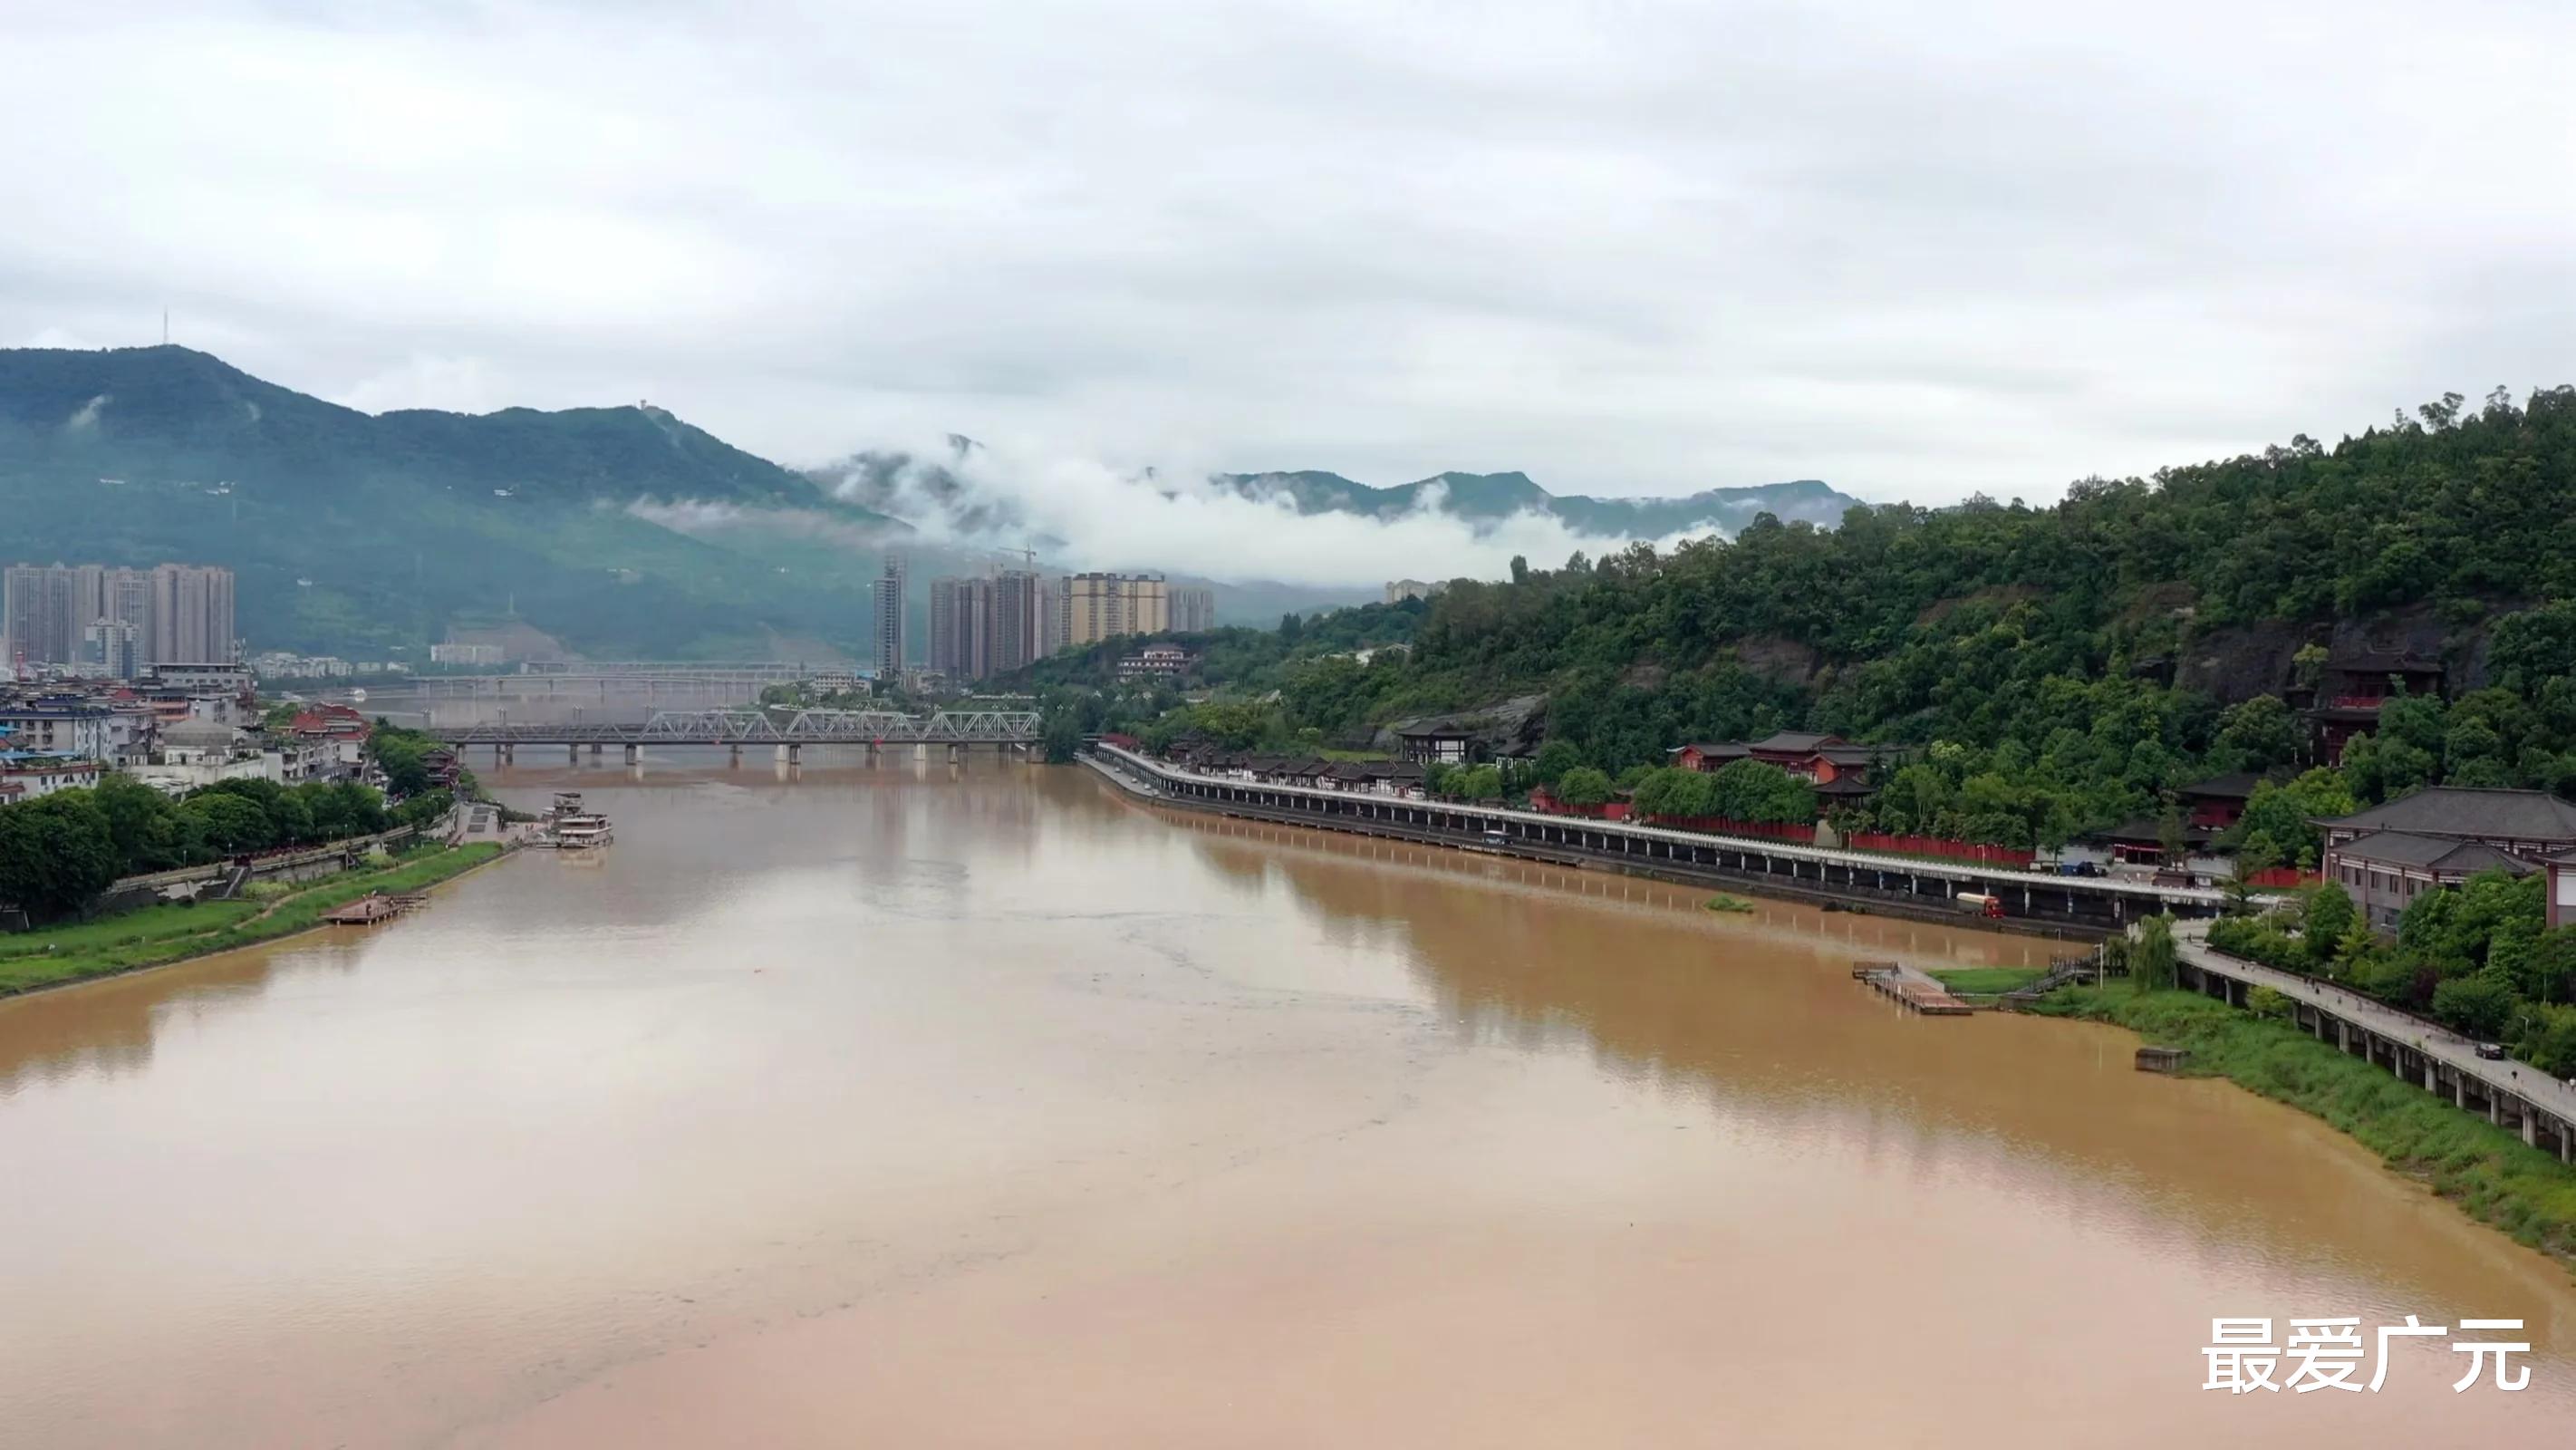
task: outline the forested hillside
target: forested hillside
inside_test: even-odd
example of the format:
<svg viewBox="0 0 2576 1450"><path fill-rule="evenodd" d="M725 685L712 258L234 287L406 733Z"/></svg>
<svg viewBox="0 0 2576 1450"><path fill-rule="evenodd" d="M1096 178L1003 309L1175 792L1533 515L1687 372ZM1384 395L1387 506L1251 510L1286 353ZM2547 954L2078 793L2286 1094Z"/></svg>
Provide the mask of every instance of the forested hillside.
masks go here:
<svg viewBox="0 0 2576 1450"><path fill-rule="evenodd" d="M2379 740L2356 746L2342 781L2366 800L2433 779L2567 789L2576 781L2576 459L2576 388L2555 388L2516 404L2500 390L2472 411L2456 395L2330 448L2303 436L2257 455L2165 471L2148 480L2078 482L2059 506L1855 507L1837 530L1762 520L1731 541L1695 541L1663 555L1644 547L1547 571L1516 564L1510 582L1454 584L1428 611L1409 655L1293 661L1282 672L1278 729L1348 739L1366 725L1544 689L1548 734L1611 773L1658 762L1681 741L1753 737L1791 726L1922 748L1869 810L1876 824L2020 845L2163 809L2166 791L2212 771L2309 766L2310 736L2289 704L2334 649L2374 645L2442 656L2451 697L2392 706Z"/></svg>
<svg viewBox="0 0 2576 1450"><path fill-rule="evenodd" d="M423 410L367 415L257 379L201 352L161 347L103 351L0 350L0 507L8 515L6 562L207 563L237 571L240 628L256 645L377 656L444 637L448 628L517 619L598 655L759 654L776 634L857 645L866 638L866 585L875 561L815 545L833 528L898 530L894 521L833 500L807 480L650 406L464 415ZM683 531L672 519L720 513L726 529Z"/></svg>

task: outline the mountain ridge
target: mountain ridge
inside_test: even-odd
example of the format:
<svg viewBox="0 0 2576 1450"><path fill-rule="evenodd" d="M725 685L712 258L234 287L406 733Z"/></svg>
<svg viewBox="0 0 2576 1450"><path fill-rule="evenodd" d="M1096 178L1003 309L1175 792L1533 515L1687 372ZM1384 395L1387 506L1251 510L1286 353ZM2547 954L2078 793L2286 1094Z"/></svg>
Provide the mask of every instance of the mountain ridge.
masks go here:
<svg viewBox="0 0 2576 1450"><path fill-rule="evenodd" d="M1606 538L1653 539L1714 528L1737 531L1761 513L1828 526L1839 522L1844 511L1863 502L1814 479L1707 489L1680 497L1555 495L1520 471L1483 474L1449 471L1404 484L1378 488L1325 470L1295 470L1266 473L1218 475L1219 480L1247 498L1285 498L1304 514L1342 512L1391 519L1422 509L1435 493L1445 512L1472 521L1494 521L1531 511L1555 516L1575 532Z"/></svg>
<svg viewBox="0 0 2576 1450"><path fill-rule="evenodd" d="M772 637L818 638L853 648L867 637L867 576L857 558L782 557L790 540L842 528L873 536L907 533L901 522L834 498L804 478L649 405L468 414L416 409L369 414L256 378L207 353L166 346L95 351L0 349L0 506L10 520L10 562L209 563L235 570L238 629L258 647L398 659L455 630L523 623L590 653L656 657L761 652ZM696 536L640 513L652 501L731 509L757 525L722 539Z"/></svg>

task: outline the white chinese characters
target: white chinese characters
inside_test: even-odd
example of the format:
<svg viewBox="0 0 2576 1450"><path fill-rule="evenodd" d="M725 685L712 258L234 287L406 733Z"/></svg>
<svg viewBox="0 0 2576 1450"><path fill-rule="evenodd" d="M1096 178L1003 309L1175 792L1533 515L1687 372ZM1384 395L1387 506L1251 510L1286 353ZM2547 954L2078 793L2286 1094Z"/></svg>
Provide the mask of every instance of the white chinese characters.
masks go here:
<svg viewBox="0 0 2576 1450"><path fill-rule="evenodd" d="M2412 1313L2402 1322L2377 1326L2367 1382L2355 1382L2367 1353L2359 1316L2289 1318L2286 1337L2276 1339L2273 1320L2265 1317L2213 1318L2205 1354L2206 1374L2202 1388L2241 1395L2257 1391L2307 1393L2330 1389L2352 1393L2379 1392L2387 1382L2391 1342L2405 1338L2451 1336L2451 1326L2424 1324ZM2511 1357L2530 1353L2531 1345L2525 1340L2464 1340L2449 1347L2467 1357L2467 1369L2451 1387L2456 1394L2473 1388L2492 1368L2492 1382L2499 1391L2522 1391L2530 1382L2530 1368ZM2521 1331L2521 1319L2475 1318L2459 1321L2460 1332Z"/></svg>

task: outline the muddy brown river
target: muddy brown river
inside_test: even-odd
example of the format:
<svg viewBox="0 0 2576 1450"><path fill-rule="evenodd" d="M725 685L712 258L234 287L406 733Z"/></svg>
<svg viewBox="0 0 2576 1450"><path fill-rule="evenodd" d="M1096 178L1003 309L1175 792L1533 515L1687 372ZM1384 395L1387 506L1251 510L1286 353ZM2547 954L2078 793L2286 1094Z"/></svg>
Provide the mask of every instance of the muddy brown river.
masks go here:
<svg viewBox="0 0 2576 1450"><path fill-rule="evenodd" d="M523 855L456 882L414 917L0 1004L0 1444L35 1447L574 1446L2042 1446L2559 1444L2576 1424L2576 1297L2563 1270L2466 1219L2320 1123L2222 1084L2137 1074L2125 1033L2007 1016L1911 1019L1850 979L1855 957L1938 965L2038 962L2047 943L1771 904L1724 916L1683 887L1135 807L1071 767L873 768L653 762L643 772L521 770L493 782L522 803L573 783L616 820L617 845L596 857ZM2378 1393L2204 1392L2212 1317L2359 1316L2364 1336L2407 1316L2527 1320L2529 1389L2450 1389L2469 1360L2442 1338L2401 1341Z"/></svg>

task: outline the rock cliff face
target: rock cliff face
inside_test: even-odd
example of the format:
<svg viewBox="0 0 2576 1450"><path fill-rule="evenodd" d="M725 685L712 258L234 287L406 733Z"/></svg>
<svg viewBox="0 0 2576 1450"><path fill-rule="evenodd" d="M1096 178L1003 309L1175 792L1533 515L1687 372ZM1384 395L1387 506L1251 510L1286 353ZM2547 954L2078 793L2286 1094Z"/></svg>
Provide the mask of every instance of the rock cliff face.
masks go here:
<svg viewBox="0 0 2576 1450"><path fill-rule="evenodd" d="M2191 640L2183 649L2176 668L2176 685L2206 693L2225 705L2263 694L2286 695L2297 685L2294 658L2301 648L2314 643L2336 658L2365 654L2417 656L2442 660L2448 668L2444 692L2454 696L2489 684L2488 650L2490 621L2527 606L2520 603L2498 603L2481 620L2464 626L2447 623L2430 606L2420 605L2361 619L2313 624L2269 621L2212 630Z"/></svg>
<svg viewBox="0 0 2576 1450"><path fill-rule="evenodd" d="M1500 755L1535 749L1543 737L1545 695L1534 694L1514 697L1465 710L1395 722L1378 730L1371 741L1371 748L1392 752L1400 750L1402 732L1429 729L1454 729L1469 732L1477 749L1487 755Z"/></svg>
<svg viewBox="0 0 2576 1450"><path fill-rule="evenodd" d="M2228 705L2262 694L2285 695L2294 683L2294 657L2307 643L2325 643L2329 631L2323 627L2268 621L2257 624L2219 628L2189 642L2176 662L2175 684L2181 688L2203 692Z"/></svg>

